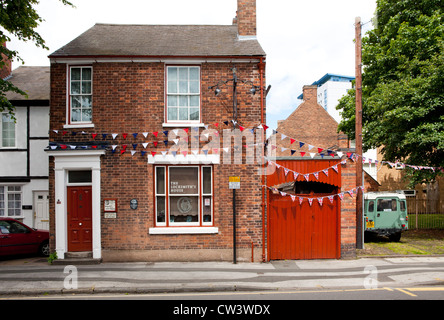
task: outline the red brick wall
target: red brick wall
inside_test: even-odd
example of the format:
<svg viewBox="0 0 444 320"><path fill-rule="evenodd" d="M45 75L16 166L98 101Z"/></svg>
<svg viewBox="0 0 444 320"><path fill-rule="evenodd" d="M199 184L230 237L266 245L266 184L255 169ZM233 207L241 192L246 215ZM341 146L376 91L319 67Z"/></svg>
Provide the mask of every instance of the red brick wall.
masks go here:
<svg viewBox="0 0 444 320"><path fill-rule="evenodd" d="M348 258L356 256L356 194L354 194L352 198L347 192L345 194L341 202L341 258ZM342 165L341 186L341 192L346 192L355 188L356 188L356 163L351 160L347 160L347 165Z"/></svg>
<svg viewBox="0 0 444 320"><path fill-rule="evenodd" d="M12 63L10 59L9 59L3 54L1 54L1 58L4 63L5 63L3 67L0 68L0 79L3 79L7 77L11 74L12 67ZM6 43L3 43L2 46L6 47Z"/></svg>
<svg viewBox="0 0 444 320"><path fill-rule="evenodd" d="M142 146L138 146L138 153L131 157L132 143L141 143L151 141L161 141L156 148L151 143L146 152L168 150L162 141L164 137L162 131L175 129L161 127L164 120L165 65L161 63L93 63L93 118L94 128L63 129L66 119L66 64L51 64L51 90L50 141L69 144L75 142L103 142L113 145L128 144L127 152L121 155L118 149L114 155L108 150L101 160L101 186L102 210L104 198L117 198L118 204L117 219L105 219L102 212L102 250L141 250L232 249L232 190L228 190L228 176L240 176L242 189L237 192L237 240L239 249L250 249L253 242L255 248L262 248L262 202L261 177L256 173L258 166L254 164L227 165L223 164L223 152L221 156L221 165L214 165L214 226L219 228L219 233L210 235L149 235L149 228L154 227L154 220L153 165L148 164L147 155L142 156L140 152ZM232 120L232 87L220 87L224 91L217 97L207 88L223 80L231 79L233 75L231 70L232 64L212 63L202 63L201 68L201 104L202 122L215 129L214 123L219 123L219 131L231 128L222 122ZM248 85L238 84L238 122L243 126L250 128L261 124L260 95L251 96ZM249 80L259 86L259 72L256 64L236 64L239 79ZM54 249L54 195L50 202L52 245ZM159 139L155 139L151 133L146 140L141 133L146 131L150 132L159 131ZM132 198L138 198L138 210L131 210L129 204ZM54 190L53 171L50 175L50 191L53 196ZM111 138L111 133L120 133L115 140ZM140 134L136 140L131 134L136 132ZM105 140L101 136L102 132L109 134ZM73 131L88 133L72 135ZM91 133L98 133L97 137L93 140ZM121 133L129 133L125 140ZM64 136L60 133L64 130L68 131ZM201 146L209 143L201 141ZM50 168L54 160L50 158ZM61 130L57 134L52 130Z"/></svg>
<svg viewBox="0 0 444 320"><path fill-rule="evenodd" d="M257 36L256 23L257 23L256 16L256 0L238 0L237 22L238 26L238 32L240 36Z"/></svg>

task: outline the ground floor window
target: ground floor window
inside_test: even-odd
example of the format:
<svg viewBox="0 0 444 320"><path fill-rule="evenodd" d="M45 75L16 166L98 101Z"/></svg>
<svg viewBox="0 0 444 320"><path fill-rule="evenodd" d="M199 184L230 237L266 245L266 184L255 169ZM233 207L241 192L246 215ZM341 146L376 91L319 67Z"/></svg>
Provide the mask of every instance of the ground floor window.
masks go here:
<svg viewBox="0 0 444 320"><path fill-rule="evenodd" d="M213 226L213 179L212 166L195 165L197 166L155 166L155 197L156 207L155 211L156 217L156 226Z"/></svg>
<svg viewBox="0 0 444 320"><path fill-rule="evenodd" d="M21 186L0 186L0 216L17 217L21 216L22 200L22 193Z"/></svg>

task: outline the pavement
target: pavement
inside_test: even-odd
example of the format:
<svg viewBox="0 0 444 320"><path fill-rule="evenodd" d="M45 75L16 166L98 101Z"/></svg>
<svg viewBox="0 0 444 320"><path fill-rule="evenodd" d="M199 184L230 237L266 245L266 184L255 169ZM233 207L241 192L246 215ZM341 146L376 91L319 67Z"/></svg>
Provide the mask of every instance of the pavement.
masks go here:
<svg viewBox="0 0 444 320"><path fill-rule="evenodd" d="M428 256L426 257L401 257L363 258L347 260L288 260L263 263L203 262L152 262L104 263L90 265L49 265L46 259L29 257L20 259L0 259L0 296L21 296L62 294L73 293L79 294L108 293L134 294L139 293L165 293L250 291L303 290L345 288L368 288L398 287L428 285L444 286L444 256Z"/></svg>

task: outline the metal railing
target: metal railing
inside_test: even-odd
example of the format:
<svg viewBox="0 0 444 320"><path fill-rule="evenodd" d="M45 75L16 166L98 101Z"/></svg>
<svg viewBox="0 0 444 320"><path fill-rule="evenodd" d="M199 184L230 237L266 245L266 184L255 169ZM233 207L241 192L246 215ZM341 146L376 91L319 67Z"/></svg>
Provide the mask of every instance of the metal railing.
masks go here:
<svg viewBox="0 0 444 320"><path fill-rule="evenodd" d="M409 221L409 229L444 229L444 201L440 200L427 200L411 198L407 198L407 206Z"/></svg>

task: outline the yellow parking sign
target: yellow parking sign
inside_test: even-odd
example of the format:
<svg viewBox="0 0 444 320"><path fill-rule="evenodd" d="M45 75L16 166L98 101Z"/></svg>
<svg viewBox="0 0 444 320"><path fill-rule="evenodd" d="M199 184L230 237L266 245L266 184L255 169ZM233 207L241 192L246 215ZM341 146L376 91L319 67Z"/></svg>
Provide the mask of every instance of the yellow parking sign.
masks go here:
<svg viewBox="0 0 444 320"><path fill-rule="evenodd" d="M233 176L229 177L229 189L240 189L240 177L238 176Z"/></svg>

